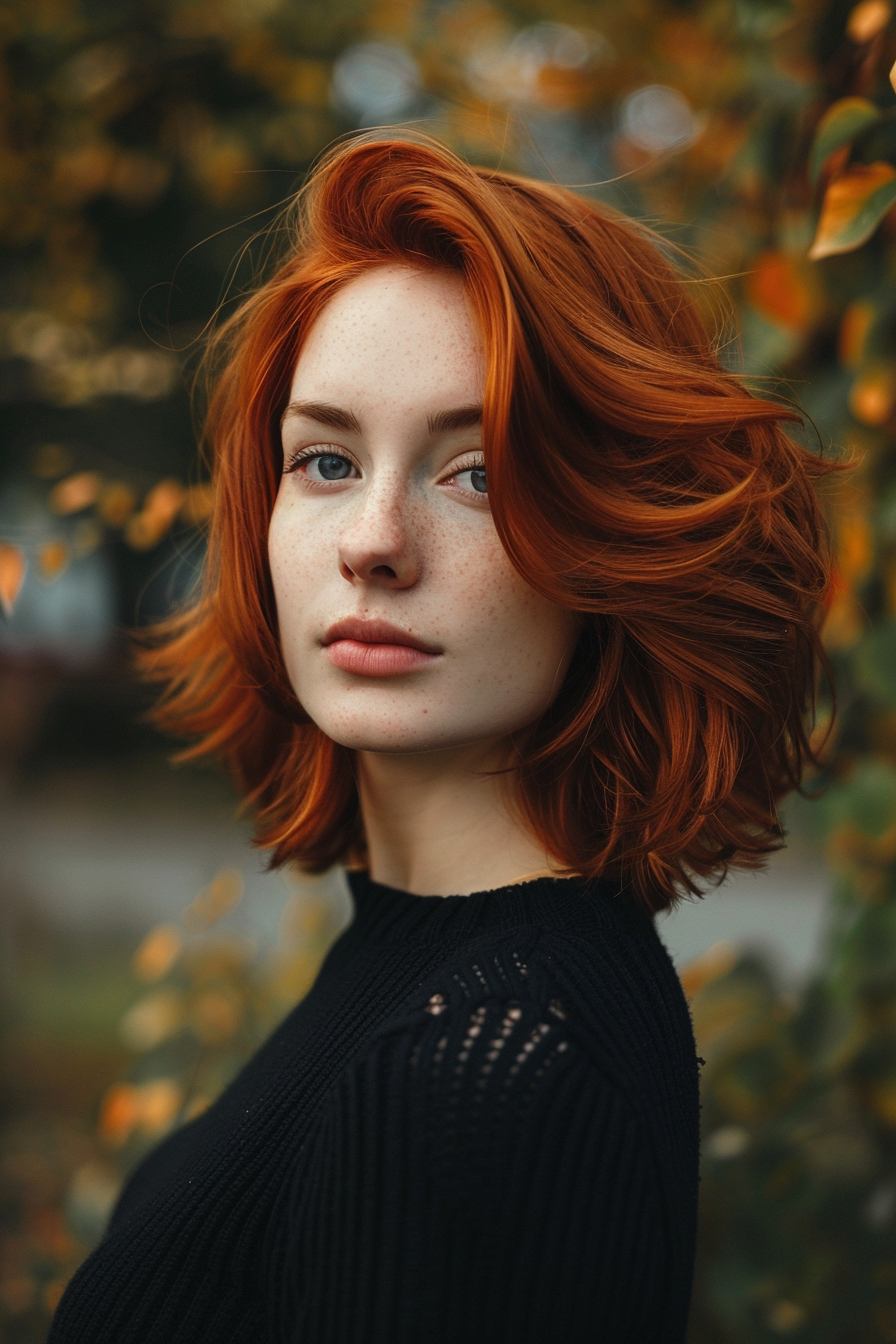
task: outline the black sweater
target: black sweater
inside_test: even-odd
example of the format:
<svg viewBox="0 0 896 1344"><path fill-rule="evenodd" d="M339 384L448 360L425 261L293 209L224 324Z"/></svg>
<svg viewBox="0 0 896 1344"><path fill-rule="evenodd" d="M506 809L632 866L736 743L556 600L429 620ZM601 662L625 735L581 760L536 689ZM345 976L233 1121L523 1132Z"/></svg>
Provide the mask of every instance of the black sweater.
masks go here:
<svg viewBox="0 0 896 1344"><path fill-rule="evenodd" d="M679 1344L684 1339L693 1268L698 1180L698 1076L690 1016L674 969L651 921L610 884L544 879L464 897L421 898L351 875L356 918L333 945L311 990L207 1112L165 1140L130 1177L104 1240L72 1279L53 1321L50 1344L517 1344Z"/></svg>

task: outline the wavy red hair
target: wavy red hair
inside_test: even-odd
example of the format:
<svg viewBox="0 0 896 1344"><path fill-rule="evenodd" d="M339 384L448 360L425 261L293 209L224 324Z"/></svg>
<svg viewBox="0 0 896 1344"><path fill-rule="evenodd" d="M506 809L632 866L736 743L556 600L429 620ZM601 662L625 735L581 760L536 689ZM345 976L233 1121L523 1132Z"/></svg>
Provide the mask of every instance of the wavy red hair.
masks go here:
<svg viewBox="0 0 896 1344"><path fill-rule="evenodd" d="M363 139L344 144L326 157L299 198L285 258L273 277L244 302L213 339L217 368L206 426L216 492L204 586L198 602L166 621L140 655L145 672L168 686L155 716L167 730L195 739L182 757L215 754L228 762L258 814L257 844L272 849L272 861L319 871L338 861L363 861L364 841L350 752L332 742L302 713L283 669L267 553L268 525L282 469L279 422L303 339L332 294L355 276L384 262L453 269L461 274L487 349L484 443L494 522L509 558L530 585L553 601L585 615L584 630L562 691L530 733L516 770L519 802L528 827L567 870L620 878L636 900L657 911L732 864L754 866L782 842L776 806L813 758L807 734L821 652L817 631L820 605L829 582L829 549L813 480L831 468L793 442L781 427L797 414L752 394L719 363L687 282L676 274L650 232L616 212L560 187L468 165L435 142Z"/></svg>

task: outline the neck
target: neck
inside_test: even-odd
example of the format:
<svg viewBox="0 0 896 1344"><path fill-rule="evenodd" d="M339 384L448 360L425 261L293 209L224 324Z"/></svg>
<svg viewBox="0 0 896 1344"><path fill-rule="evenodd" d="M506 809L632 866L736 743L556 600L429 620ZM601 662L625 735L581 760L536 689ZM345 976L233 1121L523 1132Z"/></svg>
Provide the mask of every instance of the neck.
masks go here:
<svg viewBox="0 0 896 1344"><path fill-rule="evenodd" d="M519 878L553 870L550 858L514 812L511 775L489 774L503 764L501 744L487 743L432 752L407 754L357 753L357 778L372 880L420 895L464 894L505 886Z"/></svg>

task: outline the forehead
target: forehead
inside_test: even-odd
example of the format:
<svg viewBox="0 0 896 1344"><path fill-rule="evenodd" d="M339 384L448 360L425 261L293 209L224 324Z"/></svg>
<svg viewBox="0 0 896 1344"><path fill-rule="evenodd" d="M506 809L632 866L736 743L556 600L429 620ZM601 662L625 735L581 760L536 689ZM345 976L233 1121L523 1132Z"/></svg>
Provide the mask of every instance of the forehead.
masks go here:
<svg viewBox="0 0 896 1344"><path fill-rule="evenodd" d="M484 374L482 342L468 307L461 276L449 271L419 271L405 267L380 267L350 281L335 294L310 328L297 362L290 395L292 399L319 399L355 407L373 404L414 402L428 409L440 409L443 404L464 404L481 399Z"/></svg>

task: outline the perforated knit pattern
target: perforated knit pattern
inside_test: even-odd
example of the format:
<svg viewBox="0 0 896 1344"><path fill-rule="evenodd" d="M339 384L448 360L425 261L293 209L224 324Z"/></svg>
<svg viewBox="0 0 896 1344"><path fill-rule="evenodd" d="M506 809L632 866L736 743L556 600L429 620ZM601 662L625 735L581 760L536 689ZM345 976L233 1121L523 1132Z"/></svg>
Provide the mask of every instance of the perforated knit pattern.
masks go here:
<svg viewBox="0 0 896 1344"><path fill-rule="evenodd" d="M312 990L209 1112L163 1143L130 1181L106 1238L70 1284L55 1318L50 1344L260 1344L434 1344L532 1341L571 1344L680 1344L684 1337L693 1265L697 1175L697 1069L689 1017L673 968L650 922L607 885L545 880L465 898L415 898L352 875L356 919L333 947Z"/></svg>

